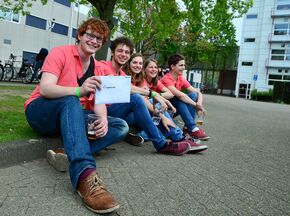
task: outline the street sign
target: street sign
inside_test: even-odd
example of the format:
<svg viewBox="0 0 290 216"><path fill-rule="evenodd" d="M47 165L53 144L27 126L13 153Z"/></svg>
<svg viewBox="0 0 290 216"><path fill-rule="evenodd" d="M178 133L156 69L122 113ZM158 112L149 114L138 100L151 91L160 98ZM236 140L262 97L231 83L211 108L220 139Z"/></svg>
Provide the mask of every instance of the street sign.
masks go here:
<svg viewBox="0 0 290 216"><path fill-rule="evenodd" d="M257 81L258 77L258 75L256 74L254 75L253 76L253 80L256 81Z"/></svg>

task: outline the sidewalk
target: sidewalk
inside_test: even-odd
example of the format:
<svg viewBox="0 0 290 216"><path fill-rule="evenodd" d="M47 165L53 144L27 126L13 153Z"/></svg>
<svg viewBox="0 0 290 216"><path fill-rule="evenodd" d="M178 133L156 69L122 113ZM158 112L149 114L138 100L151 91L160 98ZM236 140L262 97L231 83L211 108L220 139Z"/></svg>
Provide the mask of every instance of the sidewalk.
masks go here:
<svg viewBox="0 0 290 216"><path fill-rule="evenodd" d="M135 147L123 142L114 145L108 151L104 151L96 156L98 171L108 188L122 205L117 212L110 215L135 216L145 215L151 216L202 215L290 215L290 134L290 107L285 105L257 102L219 96L205 95L206 106L209 113L204 127L213 139L207 142L209 149L203 153L180 156L170 156L157 154L150 142L143 147ZM19 156L7 156L3 159L5 149L0 148L0 164L12 157L16 157L33 152L39 152L40 158L30 162L18 163L0 169L0 216L17 215L96 215L85 208L77 194L73 192L69 178L68 173L60 173L50 167L44 158L46 149L55 143L43 140L40 144L30 143L22 155L20 148L21 143L15 144L14 153Z"/></svg>

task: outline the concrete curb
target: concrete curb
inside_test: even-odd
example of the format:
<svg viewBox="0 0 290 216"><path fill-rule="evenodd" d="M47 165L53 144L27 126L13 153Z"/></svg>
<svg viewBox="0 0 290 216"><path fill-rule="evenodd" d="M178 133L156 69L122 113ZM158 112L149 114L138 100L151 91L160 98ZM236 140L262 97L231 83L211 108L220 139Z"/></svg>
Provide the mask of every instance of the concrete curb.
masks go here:
<svg viewBox="0 0 290 216"><path fill-rule="evenodd" d="M1 143L0 146L0 168L10 166L14 164L21 163L25 161L30 161L35 159L42 158L46 157L46 151L49 149L54 149L60 146L61 146L61 139L58 137L42 137L38 139L33 139L27 140L17 141Z"/></svg>

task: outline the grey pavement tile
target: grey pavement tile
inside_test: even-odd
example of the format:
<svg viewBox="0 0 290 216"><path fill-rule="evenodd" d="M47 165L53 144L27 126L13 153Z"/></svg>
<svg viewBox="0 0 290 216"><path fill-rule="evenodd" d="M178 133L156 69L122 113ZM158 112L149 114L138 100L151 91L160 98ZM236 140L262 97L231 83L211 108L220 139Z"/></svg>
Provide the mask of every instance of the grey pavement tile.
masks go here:
<svg viewBox="0 0 290 216"><path fill-rule="evenodd" d="M0 215L3 216L9 216L20 215L18 216L26 215L27 210L29 206L30 200L29 196L24 199L22 196L14 197L10 197L8 196L0 207Z"/></svg>

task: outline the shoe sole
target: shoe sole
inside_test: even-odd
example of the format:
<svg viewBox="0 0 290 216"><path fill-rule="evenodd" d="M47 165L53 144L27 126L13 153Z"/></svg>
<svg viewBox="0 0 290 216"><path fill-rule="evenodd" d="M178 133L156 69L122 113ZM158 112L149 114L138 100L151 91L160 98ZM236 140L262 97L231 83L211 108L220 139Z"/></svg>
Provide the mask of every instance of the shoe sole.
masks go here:
<svg viewBox="0 0 290 216"><path fill-rule="evenodd" d="M110 213L116 211L118 208L119 210L120 205L119 204L111 208L104 210L97 210L90 207L83 201L83 204L84 202L85 207L89 209L90 211L101 214ZM78 195L82 198L82 201L83 199L83 197L79 191L77 190Z"/></svg>
<svg viewBox="0 0 290 216"><path fill-rule="evenodd" d="M198 139L202 141L207 141L211 138L208 136L207 137L201 138L196 138L194 139Z"/></svg>
<svg viewBox="0 0 290 216"><path fill-rule="evenodd" d="M67 155L60 153L57 154L52 151L53 150L48 150L47 153L47 160L49 164L57 170L61 172L66 172L68 168L68 160Z"/></svg>
<svg viewBox="0 0 290 216"><path fill-rule="evenodd" d="M203 151L207 149L209 147L207 146L202 146L198 147L194 147L192 148L190 147L188 152L195 153Z"/></svg>
<svg viewBox="0 0 290 216"><path fill-rule="evenodd" d="M124 140L125 141L130 144L136 146L142 146L144 144L144 140L141 136L130 133L128 133L128 134Z"/></svg>

